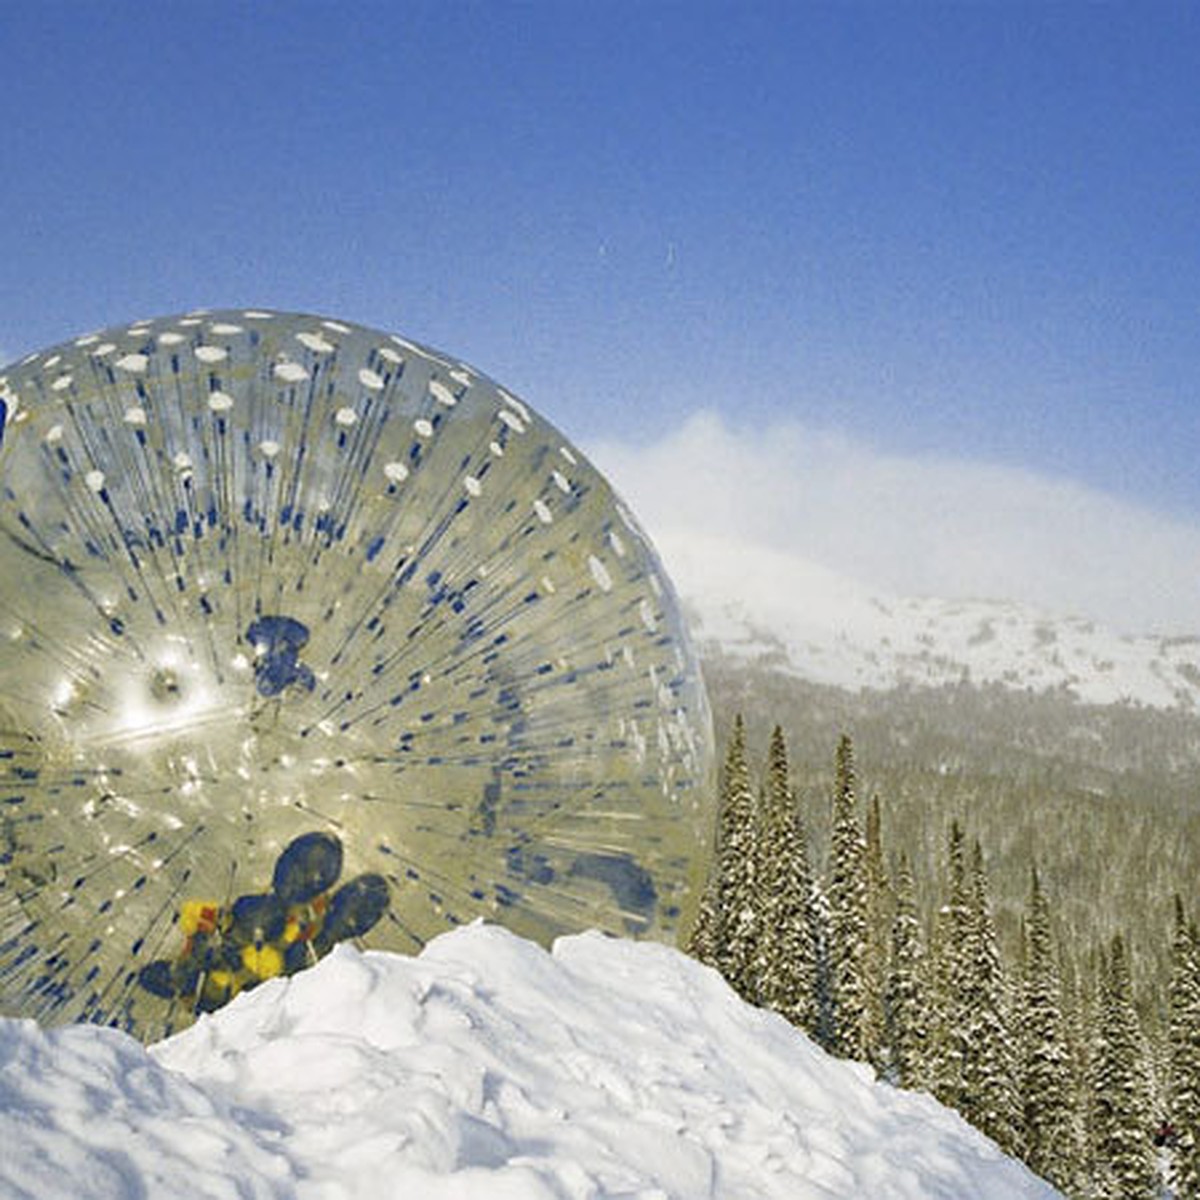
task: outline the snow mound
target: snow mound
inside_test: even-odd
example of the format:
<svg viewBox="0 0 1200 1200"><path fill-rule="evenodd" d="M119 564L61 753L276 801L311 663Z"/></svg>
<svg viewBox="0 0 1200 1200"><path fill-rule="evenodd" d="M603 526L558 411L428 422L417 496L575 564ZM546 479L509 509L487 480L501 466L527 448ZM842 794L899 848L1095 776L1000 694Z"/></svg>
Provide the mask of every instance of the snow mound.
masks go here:
<svg viewBox="0 0 1200 1200"><path fill-rule="evenodd" d="M341 946L312 970L264 985L174 1038L147 1049L116 1031L77 1026L44 1033L28 1021L0 1021L0 1193L7 1197L299 1197L308 1200L402 1196L433 1200L772 1200L843 1197L1009 1200L1058 1194L933 1100L876 1083L866 1068L833 1060L779 1018L743 1004L716 974L668 947L585 934L558 940L551 954L494 926L476 924L438 937L415 959Z"/></svg>

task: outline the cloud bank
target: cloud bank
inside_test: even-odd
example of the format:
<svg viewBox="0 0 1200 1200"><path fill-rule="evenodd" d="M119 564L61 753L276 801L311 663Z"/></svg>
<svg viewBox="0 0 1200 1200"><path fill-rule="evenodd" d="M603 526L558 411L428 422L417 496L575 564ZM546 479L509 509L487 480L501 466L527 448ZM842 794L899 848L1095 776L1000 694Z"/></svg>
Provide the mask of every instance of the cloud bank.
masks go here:
<svg viewBox="0 0 1200 1200"><path fill-rule="evenodd" d="M1056 615L1086 615L1124 633L1200 633L1200 529L1075 483L977 462L893 455L859 444L838 433L815 431L791 422L753 430L732 430L716 414L696 413L678 432L655 444L591 443L588 453L626 499L652 535L700 531L785 552L852 577L866 586L902 595L1016 600Z"/></svg>

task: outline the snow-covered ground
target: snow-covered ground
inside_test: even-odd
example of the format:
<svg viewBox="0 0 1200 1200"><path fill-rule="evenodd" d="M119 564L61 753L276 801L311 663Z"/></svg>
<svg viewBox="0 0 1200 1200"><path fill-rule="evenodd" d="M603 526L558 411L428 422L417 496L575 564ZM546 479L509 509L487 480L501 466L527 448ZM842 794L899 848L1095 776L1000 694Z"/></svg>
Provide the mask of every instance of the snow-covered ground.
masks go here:
<svg viewBox="0 0 1200 1200"><path fill-rule="evenodd" d="M310 971L265 984L182 1034L148 1049L118 1032L80 1025L46 1032L28 1021L0 1021L0 1195L6 1198L260 1198L466 1200L703 1200L799 1200L840 1197L1012 1200L1058 1194L933 1100L874 1082L867 1068L832 1060L781 1020L741 1003L716 975L668 947L585 934L559 940L551 954L494 926L477 924L440 936L417 959L340 947Z"/></svg>
<svg viewBox="0 0 1200 1200"><path fill-rule="evenodd" d="M964 680L1044 691L1063 688L1085 703L1104 704L1123 702L1200 712L1200 637L1125 636L1084 618L1046 614L1011 602L904 598L871 590L826 568L784 552L697 533L667 530L654 533L654 539L689 614L693 635L701 646L709 642L742 660L768 659L776 668L811 681L855 689L894 687L903 683L935 686Z"/></svg>

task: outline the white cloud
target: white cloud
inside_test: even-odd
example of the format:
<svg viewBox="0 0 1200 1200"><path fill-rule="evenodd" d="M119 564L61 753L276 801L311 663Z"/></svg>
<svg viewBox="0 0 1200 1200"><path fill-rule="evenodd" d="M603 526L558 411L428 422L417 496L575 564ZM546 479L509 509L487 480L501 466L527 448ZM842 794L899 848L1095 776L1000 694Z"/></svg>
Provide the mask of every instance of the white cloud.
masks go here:
<svg viewBox="0 0 1200 1200"><path fill-rule="evenodd" d="M596 443L588 451L654 536L695 530L781 550L848 575L867 585L901 594L1017 600L1057 614L1084 614L1123 632L1200 633L1200 529L1074 483L1039 476L1022 470L973 462L891 455L856 443L842 435L786 424L755 430L732 430L713 414L700 412L669 438L648 446Z"/></svg>

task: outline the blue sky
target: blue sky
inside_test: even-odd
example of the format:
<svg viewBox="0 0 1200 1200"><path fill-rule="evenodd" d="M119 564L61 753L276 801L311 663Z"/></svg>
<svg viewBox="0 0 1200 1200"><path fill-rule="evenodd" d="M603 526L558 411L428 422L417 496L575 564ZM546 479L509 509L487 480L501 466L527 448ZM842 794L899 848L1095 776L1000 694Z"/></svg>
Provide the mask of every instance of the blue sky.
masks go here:
<svg viewBox="0 0 1200 1200"><path fill-rule="evenodd" d="M518 392L579 441L667 439L701 409L744 437L782 424L848 438L881 454L982 462L1078 483L1197 527L1200 523L1200 11L1194 4L924 4L412 3L45 3L1 5L0 349L13 356L93 327L204 305L258 305L314 311L399 330L463 357Z"/></svg>

